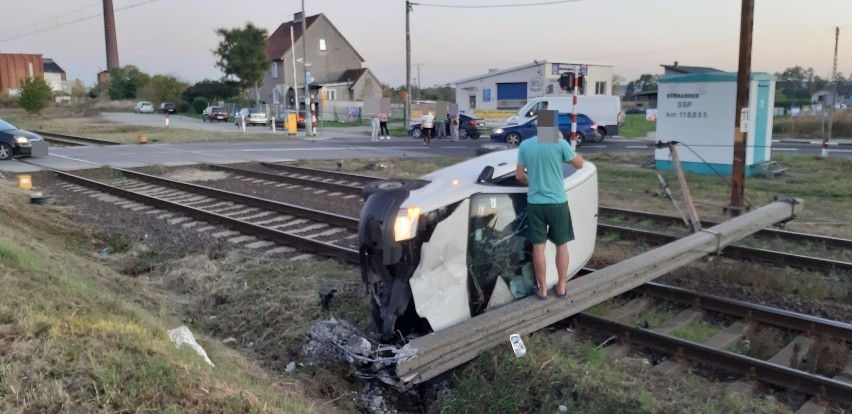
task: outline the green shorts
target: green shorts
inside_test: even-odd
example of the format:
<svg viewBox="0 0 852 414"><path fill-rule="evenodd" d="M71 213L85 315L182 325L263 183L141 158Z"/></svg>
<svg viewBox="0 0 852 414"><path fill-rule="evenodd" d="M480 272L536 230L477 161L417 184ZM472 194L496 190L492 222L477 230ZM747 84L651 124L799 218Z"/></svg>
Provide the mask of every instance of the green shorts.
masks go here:
<svg viewBox="0 0 852 414"><path fill-rule="evenodd" d="M556 245L561 245L574 240L573 226L569 208L567 202L556 204L527 204L527 240L534 244L543 244L548 239Z"/></svg>

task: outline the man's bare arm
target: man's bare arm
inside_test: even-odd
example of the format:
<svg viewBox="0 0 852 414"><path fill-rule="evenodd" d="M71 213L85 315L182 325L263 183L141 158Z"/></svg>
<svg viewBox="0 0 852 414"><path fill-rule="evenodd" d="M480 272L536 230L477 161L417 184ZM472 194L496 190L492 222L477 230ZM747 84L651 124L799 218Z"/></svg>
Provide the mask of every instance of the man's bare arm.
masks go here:
<svg viewBox="0 0 852 414"><path fill-rule="evenodd" d="M578 169L580 169L583 167L584 161L580 154L576 154L574 158L570 161L571 165Z"/></svg>
<svg viewBox="0 0 852 414"><path fill-rule="evenodd" d="M515 175L517 180L523 184L528 185L528 179L527 175L525 171L525 166L522 164L517 164Z"/></svg>

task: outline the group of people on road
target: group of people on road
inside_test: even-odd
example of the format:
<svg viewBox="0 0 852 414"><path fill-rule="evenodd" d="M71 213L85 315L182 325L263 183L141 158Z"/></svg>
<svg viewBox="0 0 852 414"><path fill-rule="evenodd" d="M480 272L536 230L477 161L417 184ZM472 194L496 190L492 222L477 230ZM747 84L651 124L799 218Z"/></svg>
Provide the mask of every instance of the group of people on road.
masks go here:
<svg viewBox="0 0 852 414"><path fill-rule="evenodd" d="M389 114L384 112L379 113L370 113L371 125L371 137L373 142L385 139L390 141L390 134L388 129L388 125Z"/></svg>
<svg viewBox="0 0 852 414"><path fill-rule="evenodd" d="M421 122L421 137L423 141L423 145L428 147L431 143L433 128L437 134L437 139L447 139L447 126L449 126L450 138L454 141L459 141L459 131L458 116L447 113L446 119L440 118L436 118L431 111L423 115Z"/></svg>

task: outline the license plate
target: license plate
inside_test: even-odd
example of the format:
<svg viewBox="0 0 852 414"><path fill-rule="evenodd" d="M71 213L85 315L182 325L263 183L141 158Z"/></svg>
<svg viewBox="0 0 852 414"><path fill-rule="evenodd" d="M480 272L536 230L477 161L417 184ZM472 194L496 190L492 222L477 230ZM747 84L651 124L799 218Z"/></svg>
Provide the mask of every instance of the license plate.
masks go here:
<svg viewBox="0 0 852 414"><path fill-rule="evenodd" d="M36 157L44 157L48 156L48 143L45 141L35 141L31 143L31 156Z"/></svg>

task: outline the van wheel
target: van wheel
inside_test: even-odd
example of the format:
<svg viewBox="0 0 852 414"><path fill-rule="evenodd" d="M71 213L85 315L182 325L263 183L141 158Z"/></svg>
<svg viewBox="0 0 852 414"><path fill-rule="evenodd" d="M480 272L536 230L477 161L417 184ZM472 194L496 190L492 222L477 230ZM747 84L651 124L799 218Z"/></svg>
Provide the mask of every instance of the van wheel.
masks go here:
<svg viewBox="0 0 852 414"><path fill-rule="evenodd" d="M504 141L508 144L516 146L520 144L521 140L521 138L520 134L513 132L507 135Z"/></svg>
<svg viewBox="0 0 852 414"><path fill-rule="evenodd" d="M365 184L362 189L362 194L364 201L373 194L383 191L403 189L411 191L423 186L424 182L418 180L406 179L388 179L386 180L382 180L372 181Z"/></svg>
<svg viewBox="0 0 852 414"><path fill-rule="evenodd" d="M600 128L598 132L599 132L599 135L595 137L594 142L598 143L603 142L606 136L606 130L601 128Z"/></svg>
<svg viewBox="0 0 852 414"><path fill-rule="evenodd" d="M506 150L516 148L510 144L500 143L491 143L489 144L484 144L480 146L480 147L476 149L476 155L479 156L493 152Z"/></svg>

